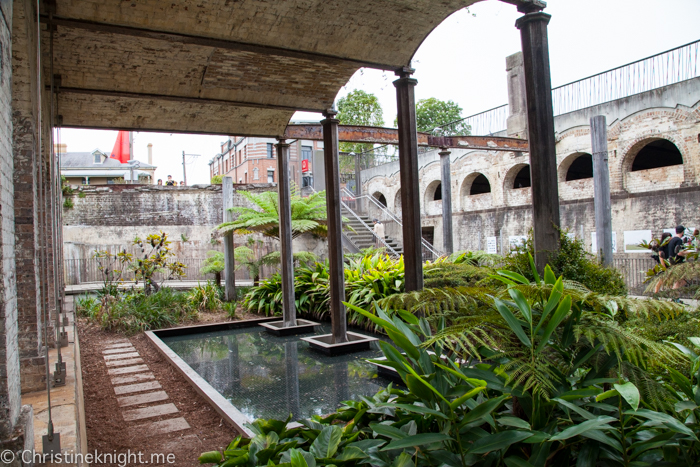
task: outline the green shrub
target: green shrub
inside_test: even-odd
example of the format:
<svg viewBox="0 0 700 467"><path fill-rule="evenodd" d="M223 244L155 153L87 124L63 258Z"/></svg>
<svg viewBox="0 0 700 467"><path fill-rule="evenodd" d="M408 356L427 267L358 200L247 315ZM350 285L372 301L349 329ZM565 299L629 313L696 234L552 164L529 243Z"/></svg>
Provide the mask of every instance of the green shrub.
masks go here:
<svg viewBox="0 0 700 467"><path fill-rule="evenodd" d="M117 297L110 295L106 295L102 298L101 302L94 298L88 297L79 300L77 304L77 311L80 316L84 316L106 330L123 332L129 334L181 324L197 319L197 309L191 304L189 294L163 287L157 292L147 295L140 291L135 291L121 294Z"/></svg>
<svg viewBox="0 0 700 467"><path fill-rule="evenodd" d="M692 347L691 337L700 336L700 317L697 311L693 313L685 313L672 318L658 317L635 316L625 322L625 327L629 329L633 332L647 339L660 343L666 341L678 343L688 347Z"/></svg>
<svg viewBox="0 0 700 467"><path fill-rule="evenodd" d="M235 302L223 302L221 308L222 306L222 309L227 315L229 319L235 319L236 317L236 311L237 303Z"/></svg>
<svg viewBox="0 0 700 467"><path fill-rule="evenodd" d="M209 182L213 185L218 184L222 184L223 180L223 175L216 175L211 178L211 182Z"/></svg>
<svg viewBox="0 0 700 467"><path fill-rule="evenodd" d="M63 207L66 209L72 209L74 206L73 200L70 198L65 198L64 200Z"/></svg>
<svg viewBox="0 0 700 467"><path fill-rule="evenodd" d="M606 268L599 264L595 257L585 251L585 246L581 240L569 238L565 232L561 232L561 246L559 252L551 256L549 264L556 275L563 275L564 279L578 282L585 286L593 292L612 295L623 295L627 293L623 275L618 271L612 268ZM504 259L505 268L519 273L531 280L535 280L528 259L528 254L534 254L532 236L530 235L524 246L511 251Z"/></svg>
<svg viewBox="0 0 700 467"><path fill-rule="evenodd" d="M193 306L201 312L215 312L222 308L222 293L221 289L211 282L208 281L205 285L199 284L190 291L187 296Z"/></svg>
<svg viewBox="0 0 700 467"><path fill-rule="evenodd" d="M82 191L78 193L78 198L82 198L80 199L86 198L86 194Z"/></svg>
<svg viewBox="0 0 700 467"><path fill-rule="evenodd" d="M494 272L491 268L476 266L468 262L454 263L446 261L441 261L424 266L424 288L445 288L468 287L475 286L478 281L485 279Z"/></svg>

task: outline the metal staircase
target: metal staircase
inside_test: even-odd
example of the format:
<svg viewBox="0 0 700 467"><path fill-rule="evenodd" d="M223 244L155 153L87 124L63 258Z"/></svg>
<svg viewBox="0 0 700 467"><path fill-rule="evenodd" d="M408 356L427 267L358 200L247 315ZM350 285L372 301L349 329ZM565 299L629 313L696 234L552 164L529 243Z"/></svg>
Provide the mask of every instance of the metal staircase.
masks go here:
<svg viewBox="0 0 700 467"><path fill-rule="evenodd" d="M369 217L364 215L359 215L344 203L341 206L341 214L349 220L343 224L352 228L352 230L345 230L344 234L359 251L371 247L375 247L375 237L373 231L373 224ZM384 246L389 254L397 257L403 254L403 250L396 240L388 236L384 237Z"/></svg>

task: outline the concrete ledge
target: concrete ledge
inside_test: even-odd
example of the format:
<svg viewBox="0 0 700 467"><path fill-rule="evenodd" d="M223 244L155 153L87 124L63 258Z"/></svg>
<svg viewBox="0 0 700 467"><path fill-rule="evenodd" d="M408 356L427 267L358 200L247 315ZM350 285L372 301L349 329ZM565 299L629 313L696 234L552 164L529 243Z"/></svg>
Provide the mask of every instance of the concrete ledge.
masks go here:
<svg viewBox="0 0 700 467"><path fill-rule="evenodd" d="M297 319L297 326L284 327L284 321L276 321L260 323L259 325L267 329L268 332L278 337L281 337L309 333L314 332L315 327L320 325L320 323L301 319Z"/></svg>
<svg viewBox="0 0 700 467"><path fill-rule="evenodd" d="M328 334L317 336L305 337L299 338L309 343L311 349L315 350L330 356L345 354L369 349L371 343L380 339L352 332L347 332L348 342L332 344L332 334Z"/></svg>

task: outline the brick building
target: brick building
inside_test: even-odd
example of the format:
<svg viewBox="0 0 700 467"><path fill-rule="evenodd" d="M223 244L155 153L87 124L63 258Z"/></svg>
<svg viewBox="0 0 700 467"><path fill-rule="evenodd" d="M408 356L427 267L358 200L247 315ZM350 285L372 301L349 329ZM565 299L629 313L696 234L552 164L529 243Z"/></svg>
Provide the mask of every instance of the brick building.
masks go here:
<svg viewBox="0 0 700 467"><path fill-rule="evenodd" d="M218 175L228 176L232 178L234 183L245 184L277 183L278 179L276 173L277 169L276 146L277 140L273 138L245 137L232 136L221 144L221 152L215 156L209 163L211 177ZM323 149L323 142L315 141L298 140L291 143L290 148L290 167L293 181L300 187L312 186L313 176L313 165L312 161L314 151Z"/></svg>

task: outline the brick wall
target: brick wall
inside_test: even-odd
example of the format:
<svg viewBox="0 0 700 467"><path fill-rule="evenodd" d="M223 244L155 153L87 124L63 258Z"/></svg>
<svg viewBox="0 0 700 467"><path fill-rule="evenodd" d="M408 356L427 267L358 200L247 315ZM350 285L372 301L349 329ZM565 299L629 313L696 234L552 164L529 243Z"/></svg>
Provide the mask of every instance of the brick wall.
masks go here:
<svg viewBox="0 0 700 467"><path fill-rule="evenodd" d="M38 120L37 116L36 49L34 20L35 14L33 2L19 1L15 6L13 17L13 50L12 103L14 170L15 227L19 340L19 352L22 377L22 392L36 391L45 388L45 362L41 353L43 336L41 313L42 314L38 260L37 176Z"/></svg>
<svg viewBox="0 0 700 467"><path fill-rule="evenodd" d="M2 275L2 282L0 286L0 439L8 435L17 421L20 411L20 368L19 364L15 262L13 172L12 146L11 84L12 78L11 42L12 6L10 2L3 2L0 11L0 268Z"/></svg>

